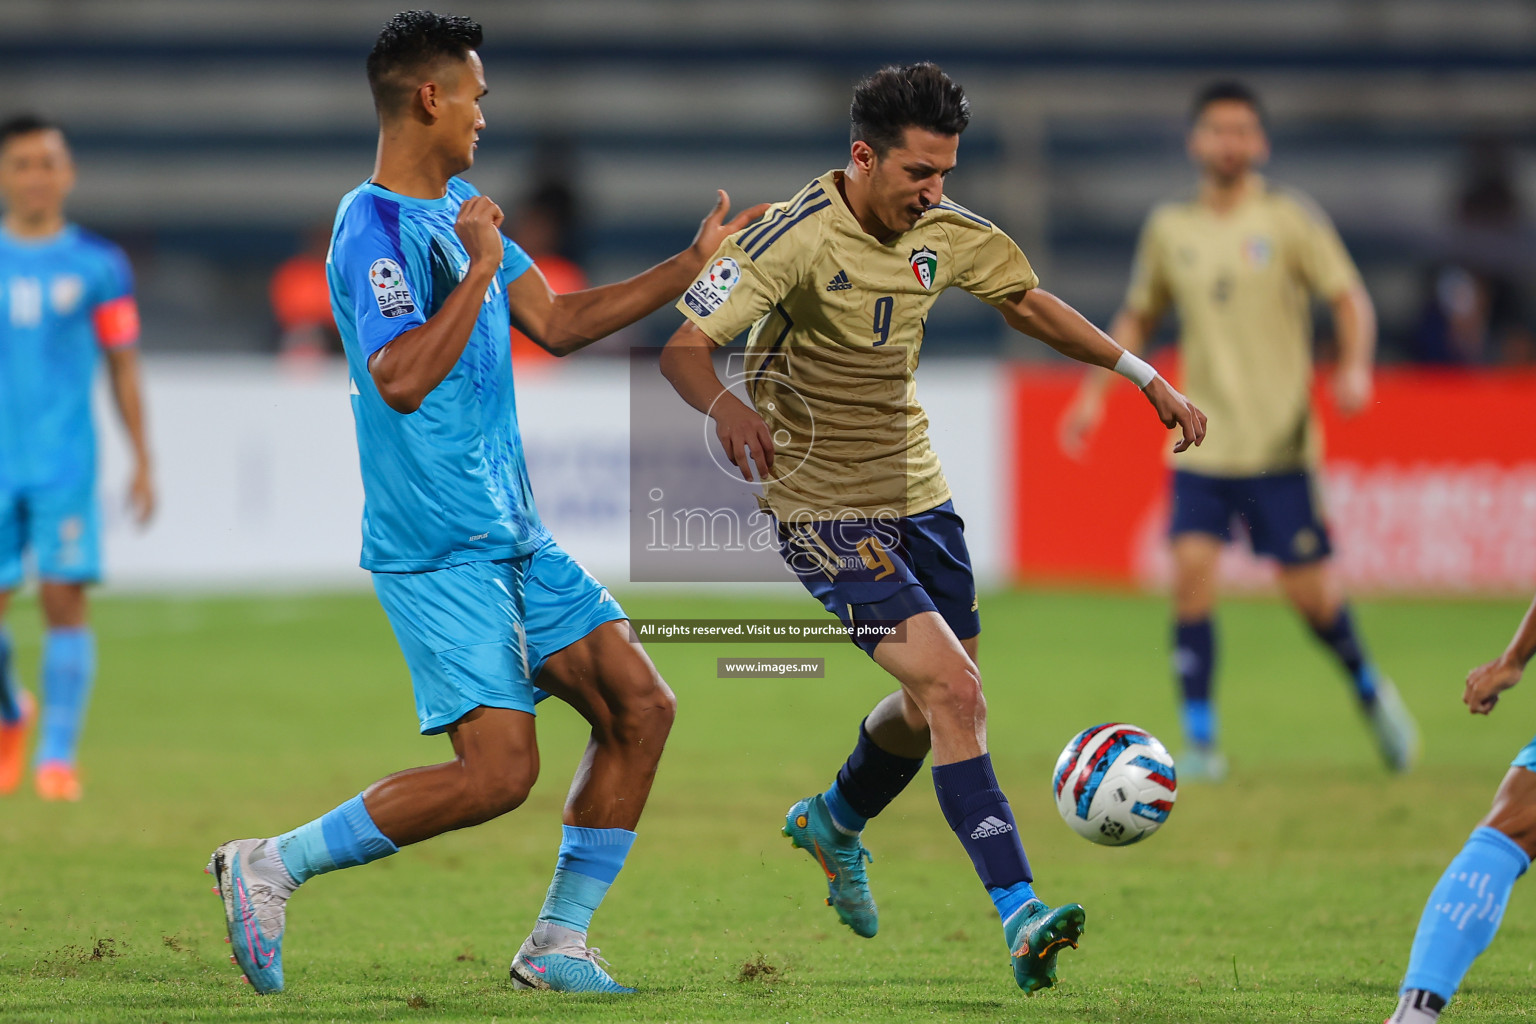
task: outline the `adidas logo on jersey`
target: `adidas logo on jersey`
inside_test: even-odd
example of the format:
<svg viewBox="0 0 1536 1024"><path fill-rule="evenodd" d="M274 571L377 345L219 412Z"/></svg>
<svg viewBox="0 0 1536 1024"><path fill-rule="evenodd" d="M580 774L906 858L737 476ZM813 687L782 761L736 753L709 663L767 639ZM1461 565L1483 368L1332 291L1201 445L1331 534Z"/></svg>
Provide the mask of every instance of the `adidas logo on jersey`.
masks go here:
<svg viewBox="0 0 1536 1024"><path fill-rule="evenodd" d="M1002 835L1015 830L1013 825L994 816L987 816L970 835L971 839L978 839Z"/></svg>
<svg viewBox="0 0 1536 1024"><path fill-rule="evenodd" d="M829 292L847 290L852 289L852 284L848 276L845 271L840 270L827 285L825 290Z"/></svg>

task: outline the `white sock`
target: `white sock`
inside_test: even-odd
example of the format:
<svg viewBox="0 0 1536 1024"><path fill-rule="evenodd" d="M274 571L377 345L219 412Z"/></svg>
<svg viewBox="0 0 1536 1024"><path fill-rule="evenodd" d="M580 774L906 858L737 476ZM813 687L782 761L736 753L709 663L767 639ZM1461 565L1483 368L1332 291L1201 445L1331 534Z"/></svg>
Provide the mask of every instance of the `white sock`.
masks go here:
<svg viewBox="0 0 1536 1024"><path fill-rule="evenodd" d="M575 947L586 948L586 934L552 922L542 920L537 922L529 940L533 947L540 949L565 948Z"/></svg>
<svg viewBox="0 0 1536 1024"><path fill-rule="evenodd" d="M249 850L242 861L245 871L287 896L291 896L298 886L284 864L273 839L267 838Z"/></svg>
<svg viewBox="0 0 1536 1024"><path fill-rule="evenodd" d="M1397 1009L1386 1024L1436 1024L1445 1003L1440 997L1423 990L1414 989L1406 992L1401 996Z"/></svg>

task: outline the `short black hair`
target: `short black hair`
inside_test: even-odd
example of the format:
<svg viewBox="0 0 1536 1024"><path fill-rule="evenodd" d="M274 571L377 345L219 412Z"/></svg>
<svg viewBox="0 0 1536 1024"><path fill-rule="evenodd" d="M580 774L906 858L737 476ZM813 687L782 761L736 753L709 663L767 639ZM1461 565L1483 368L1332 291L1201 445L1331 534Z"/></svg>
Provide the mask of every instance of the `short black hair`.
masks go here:
<svg viewBox="0 0 1536 1024"><path fill-rule="evenodd" d="M411 10L396 14L382 29L367 60L367 74L376 109L381 117L398 113L417 84L411 76L431 63L444 59L462 60L481 45L483 36L481 25L470 18L459 16L441 16L429 11Z"/></svg>
<svg viewBox="0 0 1536 1024"><path fill-rule="evenodd" d="M4 147L12 138L44 131L59 131L62 135L62 129L60 125L36 114L24 113L12 117L0 123L0 148Z"/></svg>
<svg viewBox="0 0 1536 1024"><path fill-rule="evenodd" d="M1209 105L1217 102L1228 101L1240 102L1249 106L1260 119L1261 124L1267 122L1267 115L1264 107L1256 92L1244 83L1236 80L1219 80L1206 85L1196 95L1191 107L1190 118L1192 123L1199 119Z"/></svg>
<svg viewBox="0 0 1536 1024"><path fill-rule="evenodd" d="M851 126L850 141L864 141L881 156L903 141L904 129L915 126L941 135L957 135L964 131L970 120L969 104L962 89L935 63L922 62L901 66L887 66L863 79L855 87L850 112Z"/></svg>

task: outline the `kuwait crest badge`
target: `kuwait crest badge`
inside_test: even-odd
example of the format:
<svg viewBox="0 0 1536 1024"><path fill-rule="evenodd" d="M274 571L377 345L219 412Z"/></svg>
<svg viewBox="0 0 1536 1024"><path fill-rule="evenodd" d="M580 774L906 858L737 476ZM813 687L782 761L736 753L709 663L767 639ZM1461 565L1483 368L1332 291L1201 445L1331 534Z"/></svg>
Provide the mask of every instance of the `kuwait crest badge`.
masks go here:
<svg viewBox="0 0 1536 1024"><path fill-rule="evenodd" d="M909 258L909 262L916 278L925 290L931 289L935 276L937 265L937 254L928 247L912 250Z"/></svg>

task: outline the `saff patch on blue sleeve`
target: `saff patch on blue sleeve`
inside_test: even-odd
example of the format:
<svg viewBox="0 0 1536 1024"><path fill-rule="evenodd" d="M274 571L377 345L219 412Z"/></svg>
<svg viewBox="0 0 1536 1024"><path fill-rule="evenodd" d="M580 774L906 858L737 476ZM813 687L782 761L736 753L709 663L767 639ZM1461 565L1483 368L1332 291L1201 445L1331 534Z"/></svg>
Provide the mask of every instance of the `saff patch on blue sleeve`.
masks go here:
<svg viewBox="0 0 1536 1024"><path fill-rule="evenodd" d="M386 257L377 260L370 266L369 279L381 313L387 319L415 312L416 306L399 264L395 260Z"/></svg>

